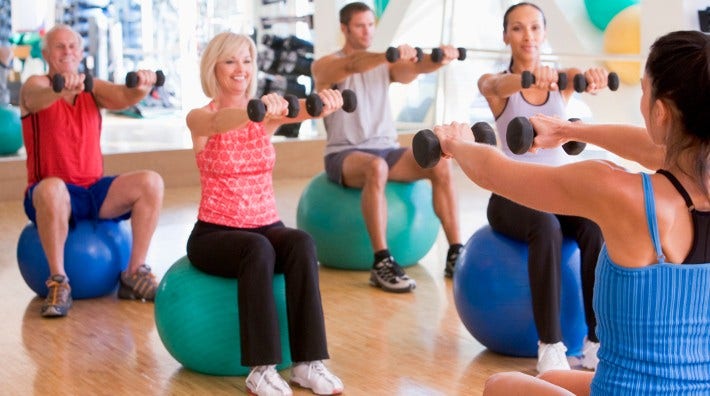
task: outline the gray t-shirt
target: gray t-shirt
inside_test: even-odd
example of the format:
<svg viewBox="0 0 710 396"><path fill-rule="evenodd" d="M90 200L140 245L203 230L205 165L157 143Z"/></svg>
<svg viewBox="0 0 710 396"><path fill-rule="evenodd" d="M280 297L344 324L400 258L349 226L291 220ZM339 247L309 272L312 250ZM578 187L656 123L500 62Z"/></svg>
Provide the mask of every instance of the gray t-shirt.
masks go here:
<svg viewBox="0 0 710 396"><path fill-rule="evenodd" d="M366 72L351 75L335 87L340 90L349 89L355 92L357 99L357 109L351 113L339 110L324 118L324 123L327 134L327 139L325 155L349 149L382 149L399 147L396 129L393 119L388 95L390 81L388 64L383 64ZM337 55L344 56L341 50Z"/></svg>

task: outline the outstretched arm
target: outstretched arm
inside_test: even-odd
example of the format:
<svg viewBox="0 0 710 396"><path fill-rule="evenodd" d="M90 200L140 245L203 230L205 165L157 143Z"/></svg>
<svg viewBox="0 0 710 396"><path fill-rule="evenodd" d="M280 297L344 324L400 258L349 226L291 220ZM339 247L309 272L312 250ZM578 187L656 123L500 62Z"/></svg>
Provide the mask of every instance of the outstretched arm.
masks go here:
<svg viewBox="0 0 710 396"><path fill-rule="evenodd" d="M533 143L533 149L556 147L569 141L580 141L596 145L625 159L636 162L645 167L653 170L663 168L666 151L665 146L656 144L652 141L645 128L636 126L617 124L587 124L580 122L571 122L554 117L543 115L535 115L530 119L537 134Z"/></svg>

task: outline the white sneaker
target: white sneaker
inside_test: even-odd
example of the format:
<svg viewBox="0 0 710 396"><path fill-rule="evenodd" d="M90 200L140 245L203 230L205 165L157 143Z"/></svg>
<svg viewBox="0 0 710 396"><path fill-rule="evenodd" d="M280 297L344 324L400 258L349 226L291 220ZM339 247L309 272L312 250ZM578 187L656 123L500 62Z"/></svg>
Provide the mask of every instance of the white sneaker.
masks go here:
<svg viewBox="0 0 710 396"><path fill-rule="evenodd" d="M314 394L321 395L336 395L342 393L344 388L342 381L338 377L333 374L323 365L322 361L314 361L297 363L293 366L291 376L291 382L305 388L311 389Z"/></svg>
<svg viewBox="0 0 710 396"><path fill-rule="evenodd" d="M288 384L275 369L275 365L270 365L266 366L257 366L252 368L246 379L246 386L249 395L260 396L292 396L292 391Z"/></svg>
<svg viewBox="0 0 710 396"><path fill-rule="evenodd" d="M585 336L583 344L583 349L582 351L583 355L581 359L581 363L583 367L588 369L595 370L599 362L597 355L600 346L599 342L595 342L589 341L587 337Z"/></svg>
<svg viewBox="0 0 710 396"><path fill-rule="evenodd" d="M554 370L570 370L570 366L566 356L567 349L561 341L553 344L546 344L538 341L538 354L537 371L541 374L547 371Z"/></svg>

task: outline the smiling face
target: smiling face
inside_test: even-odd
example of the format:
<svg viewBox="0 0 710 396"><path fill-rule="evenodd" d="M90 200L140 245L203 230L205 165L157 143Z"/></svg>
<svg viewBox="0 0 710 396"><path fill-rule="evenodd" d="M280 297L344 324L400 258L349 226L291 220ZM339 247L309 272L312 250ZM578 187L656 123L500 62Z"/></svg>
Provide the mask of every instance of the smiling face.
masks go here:
<svg viewBox="0 0 710 396"><path fill-rule="evenodd" d="M45 45L42 51L43 56L49 67L49 74L62 73L73 73L77 72L82 56L82 50L81 43L77 34L68 28L60 27L54 30L50 30L45 37Z"/></svg>
<svg viewBox="0 0 710 396"><path fill-rule="evenodd" d="M346 47L356 50L365 50L371 46L375 30L375 18L373 12L369 11L355 12L347 25L341 24L341 30L345 37Z"/></svg>
<svg viewBox="0 0 710 396"><path fill-rule="evenodd" d="M242 45L235 50L226 53L215 63L215 75L220 92L227 95L248 96L254 66L252 57L248 46Z"/></svg>
<svg viewBox="0 0 710 396"><path fill-rule="evenodd" d="M530 5L522 5L514 8L508 14L503 38L505 43L510 46L513 58L523 63L539 62L540 53L540 49L546 38L546 30L544 17L540 10Z"/></svg>

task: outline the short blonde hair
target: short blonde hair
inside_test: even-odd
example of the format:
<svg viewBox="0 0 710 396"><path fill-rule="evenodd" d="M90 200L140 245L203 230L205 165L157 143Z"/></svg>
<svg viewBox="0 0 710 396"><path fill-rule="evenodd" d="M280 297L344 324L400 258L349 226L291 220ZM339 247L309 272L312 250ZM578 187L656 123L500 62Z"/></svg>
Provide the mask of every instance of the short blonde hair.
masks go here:
<svg viewBox="0 0 710 396"><path fill-rule="evenodd" d="M252 60L252 68L251 79L246 93L248 97L252 97L256 94L257 84L257 59L256 46L253 40L247 35L230 32L222 32L210 40L203 53L200 65L201 83L203 91L207 97L214 98L219 92L219 86L215 74L215 67L218 62L237 52L245 46L247 46Z"/></svg>

